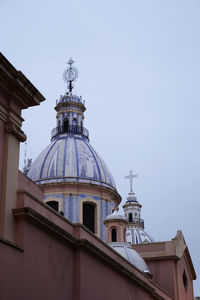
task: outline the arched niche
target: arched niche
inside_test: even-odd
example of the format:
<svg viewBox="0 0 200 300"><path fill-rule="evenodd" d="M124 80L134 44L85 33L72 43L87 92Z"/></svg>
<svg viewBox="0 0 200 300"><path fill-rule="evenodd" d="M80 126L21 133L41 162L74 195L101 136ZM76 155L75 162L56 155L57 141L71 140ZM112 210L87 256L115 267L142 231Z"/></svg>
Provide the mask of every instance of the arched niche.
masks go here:
<svg viewBox="0 0 200 300"><path fill-rule="evenodd" d="M68 118L65 118L63 122L63 130L64 132L68 132L69 125L69 121Z"/></svg>
<svg viewBox="0 0 200 300"><path fill-rule="evenodd" d="M92 202L83 202L82 211L83 225L87 227L88 229L94 233L96 233L96 205Z"/></svg>
<svg viewBox="0 0 200 300"><path fill-rule="evenodd" d="M112 228L111 231L111 242L117 242L117 229L116 228Z"/></svg>
<svg viewBox="0 0 200 300"><path fill-rule="evenodd" d="M132 213L129 213L128 217L128 221L131 222L133 222L133 218Z"/></svg>

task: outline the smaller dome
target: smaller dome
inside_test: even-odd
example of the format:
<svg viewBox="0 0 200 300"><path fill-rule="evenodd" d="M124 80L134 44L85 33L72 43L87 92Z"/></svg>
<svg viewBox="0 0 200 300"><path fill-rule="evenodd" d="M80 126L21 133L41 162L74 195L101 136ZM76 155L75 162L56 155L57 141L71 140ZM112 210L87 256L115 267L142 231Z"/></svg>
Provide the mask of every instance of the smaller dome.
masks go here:
<svg viewBox="0 0 200 300"><path fill-rule="evenodd" d="M141 271L145 273L150 273L150 272L144 260L139 253L138 253L132 248L130 244L126 243L117 242L113 242L108 244L117 252L132 264Z"/></svg>
<svg viewBox="0 0 200 300"><path fill-rule="evenodd" d="M108 220L113 220L118 219L125 220L126 222L126 217L123 215L119 214L117 210L114 210L114 212L106 217L105 221Z"/></svg>
<svg viewBox="0 0 200 300"><path fill-rule="evenodd" d="M138 203L137 198L133 192L130 192L127 198L127 199L126 203L130 202L134 202Z"/></svg>

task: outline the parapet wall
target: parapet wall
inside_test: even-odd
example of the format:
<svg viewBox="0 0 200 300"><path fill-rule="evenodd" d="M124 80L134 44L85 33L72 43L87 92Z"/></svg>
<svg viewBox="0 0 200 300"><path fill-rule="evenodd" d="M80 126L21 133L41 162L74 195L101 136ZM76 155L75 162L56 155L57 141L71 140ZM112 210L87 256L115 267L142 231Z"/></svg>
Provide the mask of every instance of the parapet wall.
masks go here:
<svg viewBox="0 0 200 300"><path fill-rule="evenodd" d="M0 298L8 300L21 299L41 299L56 300L54 299L92 300L113 299L118 300L130 298L148 300L152 299L169 300L173 299L152 282L151 278L136 268L111 248L99 238L88 230L81 224L73 224L49 207L35 196L38 194L42 198L41 190L32 182L20 173L19 185L20 189L17 194L17 208L13 212L16 222L16 245L8 243L4 240L0 240L0 267L2 271L0 275L1 288L0 293Z"/></svg>

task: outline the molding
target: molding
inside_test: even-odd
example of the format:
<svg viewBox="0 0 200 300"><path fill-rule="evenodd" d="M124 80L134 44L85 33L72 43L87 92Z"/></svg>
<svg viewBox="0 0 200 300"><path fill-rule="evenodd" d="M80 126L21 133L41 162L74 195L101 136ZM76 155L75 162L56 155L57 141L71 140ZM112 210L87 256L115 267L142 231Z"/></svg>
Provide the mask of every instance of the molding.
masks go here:
<svg viewBox="0 0 200 300"><path fill-rule="evenodd" d="M4 106L4 104L3 106L1 102L0 105L0 120L3 120L1 121L6 122L7 118L7 110Z"/></svg>
<svg viewBox="0 0 200 300"><path fill-rule="evenodd" d="M16 249L17 250L22 251L20 252L24 252L24 249L21 247L20 247L16 244L0 236L0 243L2 243L7 244L7 245L12 247Z"/></svg>
<svg viewBox="0 0 200 300"><path fill-rule="evenodd" d="M79 102L69 101L65 102L60 102L56 105L54 109L57 111L58 111L63 107L67 107L72 106L80 108L83 113L86 109L83 103Z"/></svg>
<svg viewBox="0 0 200 300"><path fill-rule="evenodd" d="M21 129L21 125L24 120L23 119L23 118L11 109L10 108L6 108L1 102L0 107L0 120L2 120L5 124L5 131L8 133L10 133L17 137L21 142L24 142L26 140L26 136L22 130Z"/></svg>
<svg viewBox="0 0 200 300"><path fill-rule="evenodd" d="M22 142L26 141L26 137L27 138L24 132L18 127L10 120L8 120L5 125L5 131L10 134L12 134L21 142Z"/></svg>
<svg viewBox="0 0 200 300"><path fill-rule="evenodd" d="M56 224L29 207L25 207L21 208L13 209L13 213L14 217L19 218L24 218L29 221L30 221L43 229L44 229L65 240L68 241L75 246L76 245L76 241L77 239L75 238L69 233ZM65 218L60 215L61 218L65 219ZM55 212L55 210L52 209L53 212Z"/></svg>
<svg viewBox="0 0 200 300"><path fill-rule="evenodd" d="M100 192L95 192L95 195L99 197L100 193L102 199L108 200L108 199L114 202L118 205L119 205L121 201L121 197L116 190L113 189L108 187L95 184L91 183L76 182L70 181L72 182L54 182L50 183L38 184L40 187L45 193L45 194L54 192L53 187L57 188L58 187L59 187L59 191L61 191L63 186L63 193L66 194L65 186L66 187L73 186L71 187L76 188L76 192L77 194L81 193L85 193L84 192L83 188L89 188L91 189L91 193L94 195L92 192L94 189L94 191L98 190ZM114 197L111 198L111 197L108 198L104 196L102 196L102 192L107 192Z"/></svg>
<svg viewBox="0 0 200 300"><path fill-rule="evenodd" d="M11 99L22 109L32 106L38 105L43 101L46 99L44 97L35 87L24 75L21 71L17 71L12 64L8 61L4 55L0 52L0 86L2 90L6 94L8 99Z"/></svg>

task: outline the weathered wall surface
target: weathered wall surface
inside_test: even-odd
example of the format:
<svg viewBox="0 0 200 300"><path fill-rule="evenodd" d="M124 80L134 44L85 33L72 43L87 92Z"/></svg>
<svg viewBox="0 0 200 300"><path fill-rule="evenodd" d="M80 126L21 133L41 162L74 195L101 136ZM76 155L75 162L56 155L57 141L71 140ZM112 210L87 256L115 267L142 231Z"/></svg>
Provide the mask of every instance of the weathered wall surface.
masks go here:
<svg viewBox="0 0 200 300"><path fill-rule="evenodd" d="M23 178L24 174L20 174L20 185L24 190L20 189L17 195L17 208L13 211L16 221L16 242L17 246L2 239L0 241L0 280L1 284L0 295L0 299L12 300L17 299L41 300L45 299L52 300L58 299L89 300L116 299L114 300L129 299L139 300L162 299L171 300L172 298L154 285L149 277L141 272L119 255L100 239L86 229L80 224L72 224L58 213L39 200L32 194L35 190L32 185L35 185L27 178ZM36 193L40 192L36 187Z"/></svg>
<svg viewBox="0 0 200 300"><path fill-rule="evenodd" d="M193 282L196 278L196 276L189 252L182 233L181 231L178 231L176 237L170 241L145 244L133 245L133 248L140 253L145 260L153 276L152 281L156 284L161 288L166 291L176 299L185 300L194 299ZM185 271L186 281L187 283L184 285L183 275Z"/></svg>

